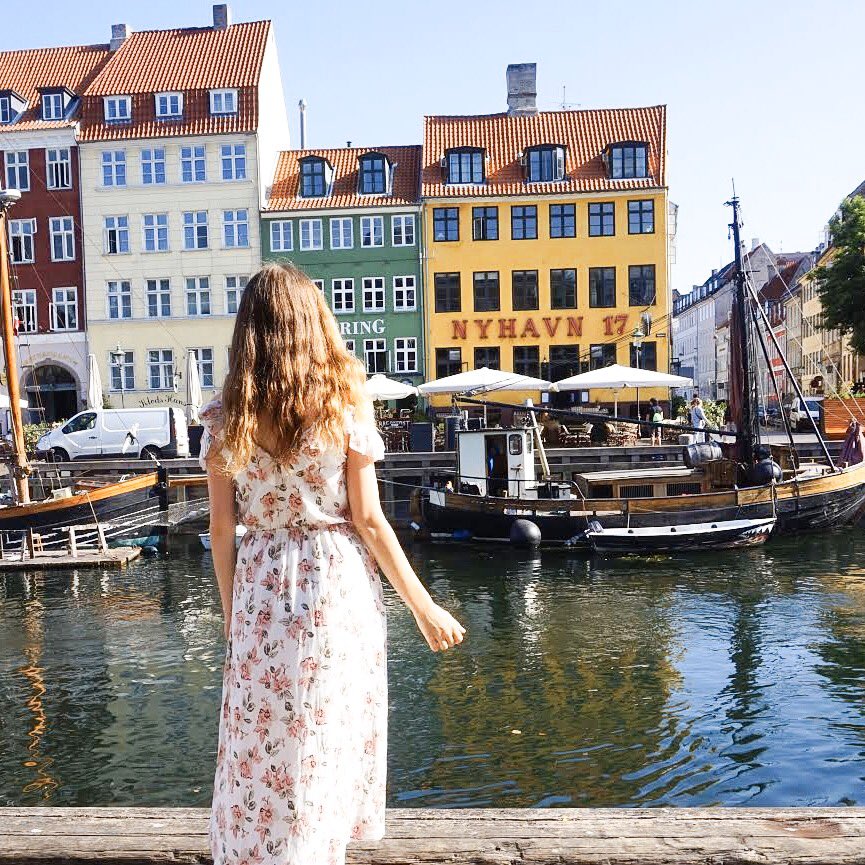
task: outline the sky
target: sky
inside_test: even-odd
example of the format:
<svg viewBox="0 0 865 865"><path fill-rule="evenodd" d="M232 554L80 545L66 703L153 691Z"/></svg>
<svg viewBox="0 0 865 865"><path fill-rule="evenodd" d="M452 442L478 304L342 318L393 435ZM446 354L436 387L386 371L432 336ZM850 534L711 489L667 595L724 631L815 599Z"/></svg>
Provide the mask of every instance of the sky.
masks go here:
<svg viewBox="0 0 865 865"><path fill-rule="evenodd" d="M484 0L438 0L331 0L315 3L238 0L230 4L234 22L269 18L274 22L293 147L299 146L297 101L307 101L308 147L373 146L421 143L423 114L495 113L506 108L505 68L509 62L538 63L538 109L627 107L667 104L669 198L680 207L672 287L687 290L733 256L727 230L732 182L741 198L745 240L757 237L776 251L812 250L821 240L824 226L842 199L865 178L865 114L863 110L865 2L832 0L729 0L725 1L620 0L616 2ZM88 0L71 11L68 2L40 0L37 14L4 16L0 50L109 41L111 23L126 23L136 30L208 25L213 21L210 2Z"/></svg>

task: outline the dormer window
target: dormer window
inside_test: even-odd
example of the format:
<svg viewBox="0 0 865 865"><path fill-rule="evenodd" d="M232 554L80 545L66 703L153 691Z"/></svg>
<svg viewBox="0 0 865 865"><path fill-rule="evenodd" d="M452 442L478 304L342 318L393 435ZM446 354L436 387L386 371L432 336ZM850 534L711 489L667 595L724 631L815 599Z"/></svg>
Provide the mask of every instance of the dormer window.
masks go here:
<svg viewBox="0 0 865 865"><path fill-rule="evenodd" d="M528 149L525 156L526 174L526 182L554 182L563 180L565 176L565 150L563 146L544 145Z"/></svg>
<svg viewBox="0 0 865 865"><path fill-rule="evenodd" d="M484 150L475 148L461 148L447 151L445 161L447 173L447 184L484 184Z"/></svg>
<svg viewBox="0 0 865 865"><path fill-rule="evenodd" d="M237 113L238 107L237 90L233 89L219 89L210 91L210 112L214 115L229 115Z"/></svg>
<svg viewBox="0 0 865 865"><path fill-rule="evenodd" d="M48 91L42 93L41 104L42 102L42 119L48 121L53 121L62 120L65 114L65 105L64 94L59 91Z"/></svg>
<svg viewBox="0 0 865 865"><path fill-rule="evenodd" d="M383 194L388 191L389 185L388 179L390 165L384 154L372 153L360 156L359 181L358 194L365 195Z"/></svg>
<svg viewBox="0 0 865 865"><path fill-rule="evenodd" d="M131 96L110 96L104 98L104 114L106 122L127 122L131 120Z"/></svg>
<svg viewBox="0 0 865 865"><path fill-rule="evenodd" d="M0 124L7 124L11 122L11 109L9 96L4 95L0 95Z"/></svg>
<svg viewBox="0 0 865 865"><path fill-rule="evenodd" d="M647 156L647 145L643 143L623 143L610 146L608 162L610 177L614 179L643 178L648 177Z"/></svg>
<svg viewBox="0 0 865 865"><path fill-rule="evenodd" d="M324 197L327 193L332 173L332 169L325 159L318 157L308 157L301 160L301 186L300 193L303 198Z"/></svg>
<svg viewBox="0 0 865 865"><path fill-rule="evenodd" d="M27 107L27 102L15 92L10 89L5 91L0 91L0 124L12 124L17 118Z"/></svg>
<svg viewBox="0 0 865 865"><path fill-rule="evenodd" d="M179 92L165 92L155 94L156 117L159 119L174 119L182 117L183 111L183 94Z"/></svg>

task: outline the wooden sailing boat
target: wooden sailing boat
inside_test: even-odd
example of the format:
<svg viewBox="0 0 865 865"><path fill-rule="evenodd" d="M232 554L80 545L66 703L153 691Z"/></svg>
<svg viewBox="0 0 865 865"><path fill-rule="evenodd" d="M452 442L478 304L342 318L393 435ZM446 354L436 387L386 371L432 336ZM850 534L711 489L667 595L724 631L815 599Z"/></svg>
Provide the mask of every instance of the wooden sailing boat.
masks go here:
<svg viewBox="0 0 865 865"><path fill-rule="evenodd" d="M467 430L457 433L457 472L451 488L431 490L418 501L420 523L432 536L503 540L513 539L517 520L533 523L543 542L590 546L589 528L615 530L633 548L640 548L639 538L645 535L648 550L658 532L627 533L627 529L659 529L688 526L705 547L707 535L692 528L746 521L775 521L776 533L791 534L850 523L865 510L865 463L837 467L813 419L811 423L823 451L824 462L799 463L792 441L788 449L759 446L755 382L752 375L753 333L765 354L768 346L757 326L762 324L786 368L796 394L804 403L804 397L760 305L744 272L740 245L738 200L734 195L732 230L735 249L736 291L732 325L732 369L742 374L730 400L738 446L724 459L708 459L692 467L584 473L569 483L552 483L533 413L531 427L525 430ZM536 478L533 447L538 448L543 476Z"/></svg>
<svg viewBox="0 0 865 865"><path fill-rule="evenodd" d="M72 486L55 490L51 498L40 501L31 501L29 477L32 471L26 452L20 402L19 375L14 338L7 238L8 211L21 196L17 190L0 190L0 325L12 424L13 454L7 464L11 477L11 503L0 506L0 543L5 547L21 545L29 529L35 533L43 546L60 543L70 526L101 526L107 539L127 543L132 539L149 539L160 535L167 507L167 485L163 470L147 472L115 482L80 481Z"/></svg>

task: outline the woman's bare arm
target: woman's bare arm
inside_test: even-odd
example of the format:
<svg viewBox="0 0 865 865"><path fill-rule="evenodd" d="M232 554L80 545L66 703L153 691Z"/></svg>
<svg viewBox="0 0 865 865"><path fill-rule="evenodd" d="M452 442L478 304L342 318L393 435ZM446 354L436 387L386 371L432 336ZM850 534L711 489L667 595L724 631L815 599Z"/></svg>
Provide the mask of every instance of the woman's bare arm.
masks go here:
<svg viewBox="0 0 865 865"><path fill-rule="evenodd" d="M392 528L382 512L373 460L349 448L346 465L346 479L352 523L388 580L414 615L419 628L433 651L447 648L462 641L465 629L453 616L435 603L414 572Z"/></svg>
<svg viewBox="0 0 865 865"><path fill-rule="evenodd" d="M215 572L220 594L225 621L224 632L227 640L230 632L232 612L233 583L236 560L235 532L236 528L235 501L235 492L232 478L220 471L218 467L208 462L208 472L207 476L210 505L210 526L211 548Z"/></svg>

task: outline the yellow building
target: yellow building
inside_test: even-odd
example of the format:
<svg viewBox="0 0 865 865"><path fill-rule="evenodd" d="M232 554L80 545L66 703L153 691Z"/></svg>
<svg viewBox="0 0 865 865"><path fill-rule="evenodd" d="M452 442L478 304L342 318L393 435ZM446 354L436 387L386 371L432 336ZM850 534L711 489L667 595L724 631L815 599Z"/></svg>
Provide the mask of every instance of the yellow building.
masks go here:
<svg viewBox="0 0 865 865"><path fill-rule="evenodd" d="M437 378L463 370L488 366L554 380L611 363L668 371L670 318L668 202L665 167L665 107L537 112L534 100L534 64L508 67L509 112L489 116L425 117L422 181L428 345L427 370ZM612 392L594 391L575 398L584 403L613 404ZM638 350L633 345L633 332L644 325L644 311L653 321ZM617 395L621 414L628 411L638 394L625 390ZM640 391L641 403L653 395L666 400L667 391ZM534 394L511 394L505 399L512 402Z"/></svg>

